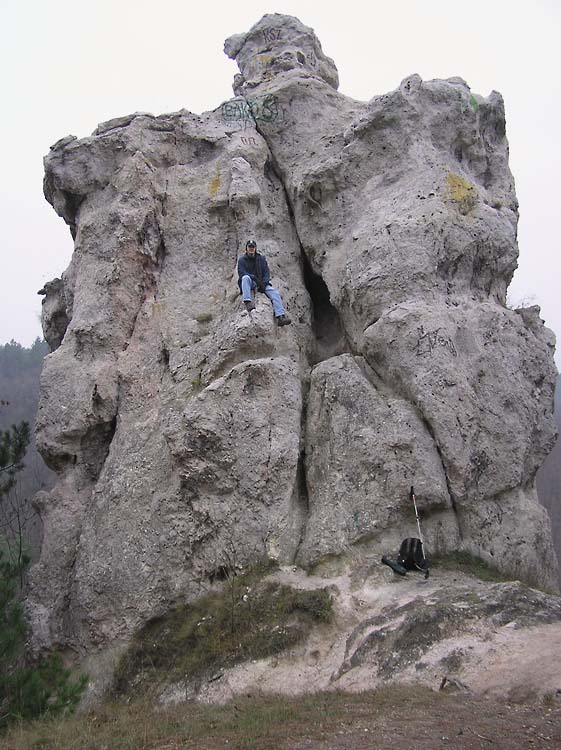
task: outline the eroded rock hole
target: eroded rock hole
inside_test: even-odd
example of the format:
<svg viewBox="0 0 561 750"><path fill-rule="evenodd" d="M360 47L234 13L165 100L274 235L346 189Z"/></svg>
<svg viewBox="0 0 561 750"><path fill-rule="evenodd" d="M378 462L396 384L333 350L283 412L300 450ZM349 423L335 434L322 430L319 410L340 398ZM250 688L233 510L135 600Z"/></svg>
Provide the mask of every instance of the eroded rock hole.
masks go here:
<svg viewBox="0 0 561 750"><path fill-rule="evenodd" d="M221 582L225 581L232 577L235 573L226 566L224 565L219 565L216 569L211 571L208 575L209 582L212 584L216 581Z"/></svg>
<svg viewBox="0 0 561 750"><path fill-rule="evenodd" d="M117 421L116 416L108 422L103 422L92 426L84 435L81 442L81 446L84 458L84 464L89 476L93 482L97 481L109 452L112 441L116 431Z"/></svg>
<svg viewBox="0 0 561 750"><path fill-rule="evenodd" d="M312 328L315 338L315 345L314 350L310 355L311 363L314 364L328 358L348 351L344 330L337 311L331 302L328 288L320 274L315 273L305 255L303 255L303 266L304 282L312 302Z"/></svg>

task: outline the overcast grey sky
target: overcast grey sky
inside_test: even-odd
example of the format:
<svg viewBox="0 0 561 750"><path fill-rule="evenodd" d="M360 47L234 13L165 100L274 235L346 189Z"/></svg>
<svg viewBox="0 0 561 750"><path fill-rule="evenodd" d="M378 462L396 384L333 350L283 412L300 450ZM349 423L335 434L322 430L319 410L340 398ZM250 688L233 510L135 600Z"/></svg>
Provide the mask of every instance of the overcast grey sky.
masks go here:
<svg viewBox="0 0 561 750"><path fill-rule="evenodd" d="M67 227L42 197L42 157L57 140L66 135L87 136L104 120L139 110L159 114L184 108L197 113L214 108L232 96L231 83L237 67L222 52L225 37L248 30L266 12L293 14L316 31L325 53L334 59L340 74L340 91L361 101L394 89L407 74L419 73L423 79L463 76L474 92L486 96L495 88L505 97L511 163L520 204L519 265L509 295L511 302L536 302L542 306L542 316L561 340L561 305L558 298L561 241L558 230L561 158L556 138L561 118L561 3L557 0L472 0L460 4L444 0L403 0L335 3L299 1L267 3L245 0L192 3L178 0L88 0L2 0L0 9L1 59L4 80L2 128L3 162L1 190L2 268L0 303L0 344L14 339L27 346L40 334L38 288L68 267L73 244Z"/></svg>

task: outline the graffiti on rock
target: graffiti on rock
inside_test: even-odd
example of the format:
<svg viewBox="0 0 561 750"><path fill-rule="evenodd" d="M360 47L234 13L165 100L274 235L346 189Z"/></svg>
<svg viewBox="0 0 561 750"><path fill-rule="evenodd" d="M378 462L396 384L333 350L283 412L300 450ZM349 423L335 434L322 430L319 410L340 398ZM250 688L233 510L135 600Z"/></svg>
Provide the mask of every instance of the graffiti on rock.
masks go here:
<svg viewBox="0 0 561 750"><path fill-rule="evenodd" d="M274 95L266 95L263 97L256 98L252 100L234 99L226 102L222 105L222 116L225 121L252 124L259 122L273 122L277 120L282 113L279 107L278 98Z"/></svg>
<svg viewBox="0 0 561 750"><path fill-rule="evenodd" d="M439 334L440 328L434 330L426 333L421 325L417 330L418 337L414 348L416 352L417 356L423 356L432 355L435 348L442 347L448 350L454 357L457 356L457 351L453 341L448 337Z"/></svg>
<svg viewBox="0 0 561 750"><path fill-rule="evenodd" d="M264 39L267 44L280 39L283 31L279 28L267 28L262 31Z"/></svg>

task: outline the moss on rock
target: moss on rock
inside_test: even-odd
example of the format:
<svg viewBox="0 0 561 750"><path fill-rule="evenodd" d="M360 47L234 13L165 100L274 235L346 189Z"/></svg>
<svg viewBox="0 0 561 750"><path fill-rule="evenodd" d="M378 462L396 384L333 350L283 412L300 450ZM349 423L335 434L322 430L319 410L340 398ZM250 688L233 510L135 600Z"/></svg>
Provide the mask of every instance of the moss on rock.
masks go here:
<svg viewBox="0 0 561 750"><path fill-rule="evenodd" d="M277 654L305 640L314 625L328 622L332 615L332 598L325 589L301 591L263 578L264 571L252 571L228 577L222 590L208 594L189 604L178 606L164 615L149 622L136 634L120 662L115 675L114 693L122 695L144 689L156 689L162 682L188 680L197 683L219 670L247 660L258 659Z"/></svg>

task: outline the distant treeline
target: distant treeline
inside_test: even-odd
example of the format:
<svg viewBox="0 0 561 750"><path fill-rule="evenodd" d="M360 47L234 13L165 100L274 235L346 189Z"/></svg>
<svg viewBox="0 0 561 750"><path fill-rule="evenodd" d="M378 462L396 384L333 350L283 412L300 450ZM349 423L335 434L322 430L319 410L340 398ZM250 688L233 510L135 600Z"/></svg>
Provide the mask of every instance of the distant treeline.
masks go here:
<svg viewBox="0 0 561 750"><path fill-rule="evenodd" d="M49 470L36 450L34 435L36 417L38 405L40 376L44 358L50 352L47 343L38 337L31 347L27 348L12 340L10 343L0 346L0 430L7 430L13 425L25 421L29 423L32 437L25 459L25 468L18 476L17 484L7 497L3 498L0 503L0 536L5 537L18 533L19 528L23 526L23 533L34 557L37 555L40 542L40 522L31 502L36 492L41 489L50 489L54 484L55 474Z"/></svg>
<svg viewBox="0 0 561 750"><path fill-rule="evenodd" d="M561 582L561 438L558 439L552 451L537 474L537 488L540 501L548 510L551 520L555 547L560 565L560 584ZM561 374L557 379L555 399L555 419L558 431L561 435Z"/></svg>
<svg viewBox="0 0 561 750"><path fill-rule="evenodd" d="M49 351L47 343L37 338L30 348L26 348L13 341L0 347L0 398L4 403L0 412L0 428L5 429L14 423L24 420L34 424L39 392L39 379L44 357Z"/></svg>

